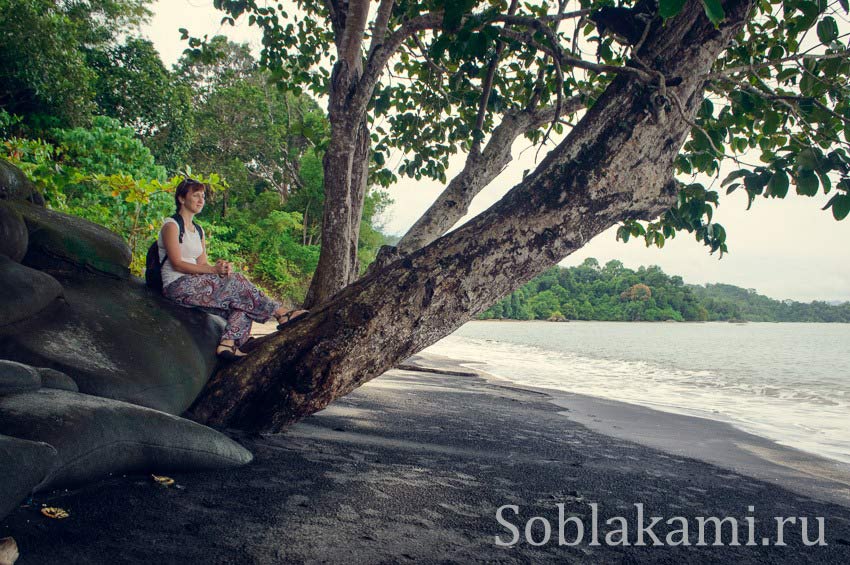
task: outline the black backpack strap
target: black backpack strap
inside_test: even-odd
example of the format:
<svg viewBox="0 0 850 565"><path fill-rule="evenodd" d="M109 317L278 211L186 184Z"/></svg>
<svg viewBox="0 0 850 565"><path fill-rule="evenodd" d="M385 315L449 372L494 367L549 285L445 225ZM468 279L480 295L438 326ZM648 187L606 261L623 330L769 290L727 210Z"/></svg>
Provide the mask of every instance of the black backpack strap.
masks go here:
<svg viewBox="0 0 850 565"><path fill-rule="evenodd" d="M204 237L204 232L200 225L197 223L193 221L193 224L198 231L200 235L201 240L204 240L205 236Z"/></svg>
<svg viewBox="0 0 850 565"><path fill-rule="evenodd" d="M185 230L185 226L183 218L178 212L171 217L176 221L179 228L179 242L181 245L184 236Z"/></svg>

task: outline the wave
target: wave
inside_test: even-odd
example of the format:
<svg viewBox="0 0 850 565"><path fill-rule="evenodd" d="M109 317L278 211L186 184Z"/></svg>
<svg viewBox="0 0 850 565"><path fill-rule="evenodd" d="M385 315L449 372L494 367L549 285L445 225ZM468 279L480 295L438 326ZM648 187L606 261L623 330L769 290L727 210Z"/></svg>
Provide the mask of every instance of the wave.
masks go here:
<svg viewBox="0 0 850 565"><path fill-rule="evenodd" d="M684 369L650 359L616 358L608 348L605 358L563 350L558 351L550 347L517 342L516 334L503 338L489 326L486 334L500 338L452 335L431 346L425 351L460 360L471 368L478 368L518 384L578 393L641 405L665 411L710 418L727 422L747 431L796 448L850 463L850 397L847 388L835 385L837 381L828 379L780 378L755 370L746 370L746 363L737 362L735 371L727 370L719 359L716 369ZM534 341L532 336L523 336L521 341Z"/></svg>

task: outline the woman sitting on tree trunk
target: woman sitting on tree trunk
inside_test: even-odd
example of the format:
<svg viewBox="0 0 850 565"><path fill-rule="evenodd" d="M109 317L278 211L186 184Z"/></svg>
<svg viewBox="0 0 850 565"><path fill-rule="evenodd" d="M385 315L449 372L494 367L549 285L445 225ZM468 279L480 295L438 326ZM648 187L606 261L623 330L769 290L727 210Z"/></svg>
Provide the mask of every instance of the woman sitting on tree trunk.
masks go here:
<svg viewBox="0 0 850 565"><path fill-rule="evenodd" d="M175 201L177 213L182 221L182 226L171 216L164 221L157 240L160 260L164 296L182 306L198 308L226 319L227 323L216 353L220 357L227 360L234 360L246 355L240 348L249 339L252 321L265 322L274 317L278 322L278 327L307 312L306 310L287 310L279 303L266 296L242 275L232 273L232 264L219 258L213 266L208 263L206 251L206 240L202 231L192 220L203 209L208 185L192 179L184 179L175 190Z"/></svg>

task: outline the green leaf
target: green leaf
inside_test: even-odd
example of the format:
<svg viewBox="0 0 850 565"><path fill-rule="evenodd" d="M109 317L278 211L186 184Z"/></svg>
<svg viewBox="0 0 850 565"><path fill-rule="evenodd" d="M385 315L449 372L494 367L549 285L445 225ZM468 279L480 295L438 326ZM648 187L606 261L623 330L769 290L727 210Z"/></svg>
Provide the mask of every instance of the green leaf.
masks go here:
<svg viewBox="0 0 850 565"><path fill-rule="evenodd" d="M850 13L850 1L848 0L838 0L845 13Z"/></svg>
<svg viewBox="0 0 850 565"><path fill-rule="evenodd" d="M742 170L736 170L731 173L722 181L721 186L725 186L737 179L749 175L751 171L740 169Z"/></svg>
<svg viewBox="0 0 850 565"><path fill-rule="evenodd" d="M448 31L457 31L461 25L463 17L475 5L475 0L456 0L445 2L445 10L442 24L444 29Z"/></svg>
<svg viewBox="0 0 850 565"><path fill-rule="evenodd" d="M796 190L798 194L806 196L813 196L817 193L819 184L817 176L812 171L803 171L797 176L796 183Z"/></svg>
<svg viewBox="0 0 850 565"><path fill-rule="evenodd" d="M767 134L771 134L775 133L778 129L780 122L781 117L780 117L779 113L770 111L766 115L764 119L763 131Z"/></svg>
<svg viewBox="0 0 850 565"><path fill-rule="evenodd" d="M712 23L716 26L725 18L725 13L720 0L702 0L706 14Z"/></svg>
<svg viewBox="0 0 850 565"><path fill-rule="evenodd" d="M675 16L680 13L685 3L685 0L660 0L659 5L659 14L662 18L667 19Z"/></svg>
<svg viewBox="0 0 850 565"><path fill-rule="evenodd" d="M767 194L773 197L780 198L784 198L787 194L789 187L789 180L788 176L784 170L777 170L772 176L767 186Z"/></svg>
<svg viewBox="0 0 850 565"><path fill-rule="evenodd" d="M803 14L799 20L795 23L794 27L799 31L805 30L811 27L816 20L820 12L817 4L809 1L802 1L796 6Z"/></svg>
<svg viewBox="0 0 850 565"><path fill-rule="evenodd" d="M828 194L832 187L832 182L830 178L826 172L818 171L817 170L817 174L823 187L824 194Z"/></svg>
<svg viewBox="0 0 850 565"><path fill-rule="evenodd" d="M761 194L763 190L769 179L764 175L758 174L760 175L752 175L745 177L744 184L748 193L755 194Z"/></svg>
<svg viewBox="0 0 850 565"><path fill-rule="evenodd" d="M827 16L819 22L817 26L817 35L821 42L826 45L838 38L839 32L837 24L834 18L830 16Z"/></svg>
<svg viewBox="0 0 850 565"><path fill-rule="evenodd" d="M800 71L796 68L787 68L779 72L776 76L776 81L782 82L793 76L797 75Z"/></svg>
<svg viewBox="0 0 850 565"><path fill-rule="evenodd" d="M842 194L834 196L832 200L832 212L835 219L839 221L843 220L850 212L850 195Z"/></svg>
<svg viewBox="0 0 850 565"><path fill-rule="evenodd" d="M805 148L797 156L796 162L797 170L801 172L809 172L817 170L819 161L818 156L811 148Z"/></svg>

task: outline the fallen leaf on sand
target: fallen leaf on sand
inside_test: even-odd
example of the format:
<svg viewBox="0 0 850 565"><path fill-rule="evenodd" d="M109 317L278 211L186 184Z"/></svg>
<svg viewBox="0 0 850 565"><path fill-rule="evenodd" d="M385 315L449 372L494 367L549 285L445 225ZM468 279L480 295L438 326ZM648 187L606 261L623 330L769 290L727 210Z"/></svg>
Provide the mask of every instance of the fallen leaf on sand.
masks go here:
<svg viewBox="0 0 850 565"><path fill-rule="evenodd" d="M41 513L45 516L49 518L56 519L64 519L69 517L69 513L65 510L61 508L53 507L45 507L41 509Z"/></svg>
<svg viewBox="0 0 850 565"><path fill-rule="evenodd" d="M13 565L17 560L19 556L18 547L14 539L10 537L0 539L0 565Z"/></svg>
<svg viewBox="0 0 850 565"><path fill-rule="evenodd" d="M163 476L151 475L155 482L166 487L171 486L175 484L175 480L167 476Z"/></svg>

